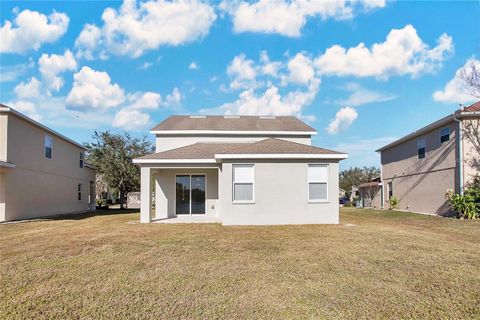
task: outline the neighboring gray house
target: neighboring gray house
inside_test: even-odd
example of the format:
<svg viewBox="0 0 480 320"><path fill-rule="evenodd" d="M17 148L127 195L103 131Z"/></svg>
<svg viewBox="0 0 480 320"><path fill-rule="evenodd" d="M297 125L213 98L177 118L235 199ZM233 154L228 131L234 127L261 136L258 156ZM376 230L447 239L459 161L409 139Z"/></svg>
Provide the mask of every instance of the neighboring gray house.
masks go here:
<svg viewBox="0 0 480 320"><path fill-rule="evenodd" d="M338 186L338 165L340 160L347 158L347 154L311 146L311 136L316 134L315 130L295 117L221 116L172 116L154 127L150 132L156 135L156 153L133 160L141 167L141 222L181 217L193 220L203 217L229 225L318 224L322 223L335 224L339 222ZM151 209L153 197L155 201L155 209Z"/></svg>
<svg viewBox="0 0 480 320"><path fill-rule="evenodd" d="M400 209L418 212L444 215L451 211L446 195L449 192L462 193L467 185L478 172L478 157L480 150L478 143L478 132L480 117L480 102L477 102L414 132L377 150L381 155L383 195L382 199L384 207L388 207L387 201L392 197L399 199ZM469 133L477 139L475 144L469 137Z"/></svg>

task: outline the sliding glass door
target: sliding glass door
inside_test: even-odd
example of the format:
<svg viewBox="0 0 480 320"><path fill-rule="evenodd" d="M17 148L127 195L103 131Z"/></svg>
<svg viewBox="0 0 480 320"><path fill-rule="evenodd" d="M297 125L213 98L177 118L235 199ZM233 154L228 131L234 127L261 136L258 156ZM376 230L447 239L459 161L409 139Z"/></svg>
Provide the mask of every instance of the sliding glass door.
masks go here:
<svg viewBox="0 0 480 320"><path fill-rule="evenodd" d="M206 179L205 175L176 175L176 214L205 214L206 184Z"/></svg>

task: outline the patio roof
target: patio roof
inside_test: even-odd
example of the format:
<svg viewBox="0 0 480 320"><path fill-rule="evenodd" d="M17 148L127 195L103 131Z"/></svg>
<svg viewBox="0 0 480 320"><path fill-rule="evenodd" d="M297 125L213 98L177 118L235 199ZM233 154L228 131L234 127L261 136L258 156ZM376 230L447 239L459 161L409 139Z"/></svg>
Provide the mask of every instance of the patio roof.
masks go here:
<svg viewBox="0 0 480 320"><path fill-rule="evenodd" d="M172 163L176 162L183 163L213 163L220 159L319 159L343 159L348 158L346 154L335 151L280 139L270 138L256 142L244 143L201 143L201 142L170 150L147 155L136 159L134 159L134 163L163 163L167 162Z"/></svg>

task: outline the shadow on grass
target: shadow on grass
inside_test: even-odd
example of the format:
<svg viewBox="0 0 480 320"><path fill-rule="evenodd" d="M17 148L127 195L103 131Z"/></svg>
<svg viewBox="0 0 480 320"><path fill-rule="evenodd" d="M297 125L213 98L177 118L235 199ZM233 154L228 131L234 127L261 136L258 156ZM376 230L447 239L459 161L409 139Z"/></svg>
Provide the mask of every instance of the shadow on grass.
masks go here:
<svg viewBox="0 0 480 320"><path fill-rule="evenodd" d="M91 218L97 216L122 215L127 214L138 213L140 209L103 209L90 212L74 213L64 214L45 216L28 219L9 221L0 224L12 224L32 222L47 221L58 221L65 220L63 221L72 220L81 220Z"/></svg>
<svg viewBox="0 0 480 320"><path fill-rule="evenodd" d="M45 219L50 220L79 220L86 219L97 216L121 215L126 214L138 213L140 209L101 209L96 211L80 213L69 214L65 214L53 216L45 217Z"/></svg>

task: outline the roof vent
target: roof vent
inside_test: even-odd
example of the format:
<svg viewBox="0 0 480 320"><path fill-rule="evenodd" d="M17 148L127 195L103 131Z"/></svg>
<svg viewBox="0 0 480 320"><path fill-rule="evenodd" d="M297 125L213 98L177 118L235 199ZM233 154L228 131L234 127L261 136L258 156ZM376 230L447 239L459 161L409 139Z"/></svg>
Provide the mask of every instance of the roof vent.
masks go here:
<svg viewBox="0 0 480 320"><path fill-rule="evenodd" d="M193 119L204 119L207 117L204 115L191 115L190 118Z"/></svg>
<svg viewBox="0 0 480 320"><path fill-rule="evenodd" d="M274 116L260 116L259 119L268 120L276 119L276 117Z"/></svg>
<svg viewBox="0 0 480 320"><path fill-rule="evenodd" d="M231 115L226 115L225 114L224 119L239 119L240 117L241 116Z"/></svg>

